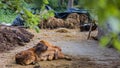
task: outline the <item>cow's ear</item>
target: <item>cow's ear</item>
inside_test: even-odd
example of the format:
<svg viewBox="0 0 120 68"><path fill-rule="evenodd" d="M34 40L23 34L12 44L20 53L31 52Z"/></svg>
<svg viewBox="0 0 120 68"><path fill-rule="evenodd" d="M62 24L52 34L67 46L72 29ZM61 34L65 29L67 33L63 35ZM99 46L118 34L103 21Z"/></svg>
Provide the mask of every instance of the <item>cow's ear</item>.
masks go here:
<svg viewBox="0 0 120 68"><path fill-rule="evenodd" d="M36 49L40 44L41 43L38 43L34 46L32 47Z"/></svg>
<svg viewBox="0 0 120 68"><path fill-rule="evenodd" d="M45 40L41 40L40 43L45 44L46 41Z"/></svg>

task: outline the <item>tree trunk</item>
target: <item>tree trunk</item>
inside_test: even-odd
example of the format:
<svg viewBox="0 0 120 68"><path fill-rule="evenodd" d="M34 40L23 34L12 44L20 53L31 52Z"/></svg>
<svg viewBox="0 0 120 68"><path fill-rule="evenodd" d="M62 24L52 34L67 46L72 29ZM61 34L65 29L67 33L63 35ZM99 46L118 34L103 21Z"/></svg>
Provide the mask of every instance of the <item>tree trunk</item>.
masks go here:
<svg viewBox="0 0 120 68"><path fill-rule="evenodd" d="M68 5L67 9L74 7L73 6L73 4L74 0L70 0L68 1Z"/></svg>

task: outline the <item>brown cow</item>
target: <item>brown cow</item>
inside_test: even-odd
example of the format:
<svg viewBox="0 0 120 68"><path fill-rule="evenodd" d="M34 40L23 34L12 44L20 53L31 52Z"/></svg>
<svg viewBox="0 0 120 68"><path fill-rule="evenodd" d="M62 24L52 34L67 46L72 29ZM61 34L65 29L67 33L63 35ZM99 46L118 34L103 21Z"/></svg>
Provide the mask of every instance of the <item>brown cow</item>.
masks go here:
<svg viewBox="0 0 120 68"><path fill-rule="evenodd" d="M40 53L46 51L48 47L43 45L44 44L38 43L37 45L32 48L28 49L29 50L22 51L19 53L15 55L15 59L17 64L26 65L36 62L37 62L38 55L37 57L38 50L39 52Z"/></svg>
<svg viewBox="0 0 120 68"><path fill-rule="evenodd" d="M52 60L55 59L71 59L66 56L61 52L61 48L60 48L57 46L55 46L44 40L41 40L37 45L32 48L29 49L21 52L17 54L16 55L15 57L16 63L23 65L26 65L37 62L38 61Z"/></svg>

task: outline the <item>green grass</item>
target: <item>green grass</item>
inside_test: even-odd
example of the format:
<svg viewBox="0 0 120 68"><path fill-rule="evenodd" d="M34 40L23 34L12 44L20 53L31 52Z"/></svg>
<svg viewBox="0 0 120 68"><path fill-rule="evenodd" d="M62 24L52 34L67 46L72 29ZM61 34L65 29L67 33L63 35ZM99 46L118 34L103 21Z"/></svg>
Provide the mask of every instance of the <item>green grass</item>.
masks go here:
<svg viewBox="0 0 120 68"><path fill-rule="evenodd" d="M17 14L9 10L6 10L0 9L0 23L3 22L8 23L12 23L15 18L16 18Z"/></svg>

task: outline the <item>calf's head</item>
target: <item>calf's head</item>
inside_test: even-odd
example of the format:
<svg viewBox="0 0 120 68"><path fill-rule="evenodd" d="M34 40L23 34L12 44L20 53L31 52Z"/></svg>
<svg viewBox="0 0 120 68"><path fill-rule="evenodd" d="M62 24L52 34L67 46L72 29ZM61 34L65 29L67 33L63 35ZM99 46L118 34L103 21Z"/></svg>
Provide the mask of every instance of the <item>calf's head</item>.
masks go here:
<svg viewBox="0 0 120 68"><path fill-rule="evenodd" d="M37 45L32 48L35 48L35 53L39 53L40 54L42 52L46 51L48 47L48 46L45 45L41 43L38 43Z"/></svg>

